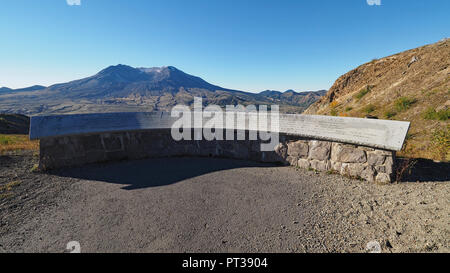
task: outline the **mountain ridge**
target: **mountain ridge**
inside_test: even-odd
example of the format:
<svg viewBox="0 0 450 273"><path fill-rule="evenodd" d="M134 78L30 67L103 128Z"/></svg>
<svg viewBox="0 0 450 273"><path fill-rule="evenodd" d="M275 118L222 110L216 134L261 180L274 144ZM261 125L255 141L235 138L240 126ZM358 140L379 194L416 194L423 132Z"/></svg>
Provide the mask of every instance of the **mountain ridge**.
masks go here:
<svg viewBox="0 0 450 273"><path fill-rule="evenodd" d="M188 74L173 66L153 67L147 68L143 67L135 68L127 65L120 64L106 67L94 75L65 83L54 84L44 89L14 97L14 93L4 97L10 99L14 105L5 110L5 105L0 103L0 111L30 114L57 113L70 113L80 111L92 111L92 109L86 110L84 106L89 105L97 111L107 111L125 108L135 111L137 107L145 107L147 111L161 110L168 111L175 105L180 104L191 106L195 97L202 97L205 105L213 104L223 106L240 104L245 106L250 104L259 105L279 104L281 112L288 113L301 113L312 103L316 101L325 91L300 93L289 90L278 97L263 93L252 93L224 88L210 83L199 77Z"/></svg>
<svg viewBox="0 0 450 273"><path fill-rule="evenodd" d="M0 94L12 93L23 92L36 91L45 89L47 87L40 85L34 85L29 87L23 88L14 89L6 87L1 87L0 90Z"/></svg>

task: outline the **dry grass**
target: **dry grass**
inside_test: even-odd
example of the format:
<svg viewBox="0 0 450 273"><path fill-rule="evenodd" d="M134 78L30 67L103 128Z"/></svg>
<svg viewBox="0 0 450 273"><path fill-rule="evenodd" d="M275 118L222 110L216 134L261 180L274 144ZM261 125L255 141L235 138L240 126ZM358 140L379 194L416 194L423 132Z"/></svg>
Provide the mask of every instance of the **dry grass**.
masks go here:
<svg viewBox="0 0 450 273"><path fill-rule="evenodd" d="M39 141L36 140L30 141L28 135L8 135L0 134L0 154L2 154L6 152L23 151L25 150L30 151L38 151L39 149Z"/></svg>
<svg viewBox="0 0 450 273"><path fill-rule="evenodd" d="M18 181L13 181L11 182L10 182L4 185L0 185L0 192L9 191L11 191L13 187L17 186L22 182Z"/></svg>
<svg viewBox="0 0 450 273"><path fill-rule="evenodd" d="M431 150L434 154L437 159L445 161L450 161L450 124L448 124L446 128L435 130L433 133L431 141Z"/></svg>
<svg viewBox="0 0 450 273"><path fill-rule="evenodd" d="M17 186L22 182L19 181L13 181L4 185L0 185L0 200L5 199L6 199L13 196L12 189Z"/></svg>

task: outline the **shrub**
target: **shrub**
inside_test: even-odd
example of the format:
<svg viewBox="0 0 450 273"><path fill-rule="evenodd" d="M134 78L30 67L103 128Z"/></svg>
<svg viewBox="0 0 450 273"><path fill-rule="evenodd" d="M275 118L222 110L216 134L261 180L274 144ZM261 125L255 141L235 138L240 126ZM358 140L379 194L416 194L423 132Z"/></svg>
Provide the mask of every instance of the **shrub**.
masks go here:
<svg viewBox="0 0 450 273"><path fill-rule="evenodd" d="M336 101L334 101L330 103L330 107L332 108L336 108L338 106L338 102Z"/></svg>
<svg viewBox="0 0 450 273"><path fill-rule="evenodd" d="M366 106L363 110L364 112L368 113L368 114L373 112L374 110L375 112L376 107L372 104L370 104Z"/></svg>
<svg viewBox="0 0 450 273"><path fill-rule="evenodd" d="M31 172L38 172L39 170L39 164L34 164L32 168L31 167Z"/></svg>
<svg viewBox="0 0 450 273"><path fill-rule="evenodd" d="M338 102L336 101L334 101L330 103L331 110L330 113L332 116L337 116L338 114L338 112L336 108L337 108L338 104Z"/></svg>
<svg viewBox="0 0 450 273"><path fill-rule="evenodd" d="M410 133L408 132L405 138L405 140L409 140L413 138L415 135L416 134Z"/></svg>
<svg viewBox="0 0 450 273"><path fill-rule="evenodd" d="M424 113L424 119L431 120L438 120L445 121L449 119L450 117L450 109L446 109L438 111L431 107L429 107Z"/></svg>
<svg viewBox="0 0 450 273"><path fill-rule="evenodd" d="M353 111L353 107L346 107L345 110L347 112L351 111L352 109Z"/></svg>
<svg viewBox="0 0 450 273"><path fill-rule="evenodd" d="M402 182L405 177L405 175L410 175L411 173L411 171L414 166L418 161L416 159L406 158L402 160L399 160L398 166L397 166L395 174L396 178L395 181L398 182Z"/></svg>
<svg viewBox="0 0 450 273"><path fill-rule="evenodd" d="M418 101L416 100L418 99L405 97L401 97L395 101L395 106L396 110L400 112L408 109L414 104Z"/></svg>
<svg viewBox="0 0 450 273"><path fill-rule="evenodd" d="M450 124L449 126L448 124L446 129L439 129L434 131L431 138L431 142L434 152L439 159L444 160L450 160Z"/></svg>
<svg viewBox="0 0 450 273"><path fill-rule="evenodd" d="M355 96L358 100L362 98L368 93L370 92L370 86L369 86L364 89L360 90L356 96Z"/></svg>
<svg viewBox="0 0 450 273"><path fill-rule="evenodd" d="M424 119L431 120L437 119L436 118L436 112L434 108L433 107L429 107L423 114Z"/></svg>
<svg viewBox="0 0 450 273"><path fill-rule="evenodd" d="M394 117L397 113L393 111L390 110L385 112L385 117L389 119L390 118Z"/></svg>
<svg viewBox="0 0 450 273"><path fill-rule="evenodd" d="M446 110L441 110L437 112L437 116L438 120L445 121L447 121L450 117L450 109L444 109Z"/></svg>

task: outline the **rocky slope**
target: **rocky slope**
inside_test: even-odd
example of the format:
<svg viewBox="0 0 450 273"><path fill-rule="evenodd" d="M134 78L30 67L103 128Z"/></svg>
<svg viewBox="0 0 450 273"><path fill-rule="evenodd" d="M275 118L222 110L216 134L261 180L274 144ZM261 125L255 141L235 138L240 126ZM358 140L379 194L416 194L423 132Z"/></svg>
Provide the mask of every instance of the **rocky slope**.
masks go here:
<svg viewBox="0 0 450 273"><path fill-rule="evenodd" d="M364 64L340 77L334 84L325 96L309 107L304 113L309 114L332 115L360 117L370 116L382 119L390 119L411 121L411 128L404 148L400 155L441 160L450 160L449 124L450 106L450 40L446 39L437 43L410 50Z"/></svg>

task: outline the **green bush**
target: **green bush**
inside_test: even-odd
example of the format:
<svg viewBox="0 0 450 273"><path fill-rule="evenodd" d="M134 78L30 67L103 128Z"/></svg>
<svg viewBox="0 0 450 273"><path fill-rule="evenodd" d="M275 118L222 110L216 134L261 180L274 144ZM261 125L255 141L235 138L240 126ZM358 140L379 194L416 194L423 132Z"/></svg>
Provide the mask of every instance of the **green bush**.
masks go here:
<svg viewBox="0 0 450 273"><path fill-rule="evenodd" d="M355 96L358 100L362 98L368 93L370 92L370 87L367 87L367 88L360 90L356 96Z"/></svg>
<svg viewBox="0 0 450 273"><path fill-rule="evenodd" d="M11 143L11 140L8 136L0 135L0 144L5 145L9 145L7 144Z"/></svg>
<svg viewBox="0 0 450 273"><path fill-rule="evenodd" d="M376 107L374 105L370 104L366 106L363 110L364 112L368 113L368 114L373 112L374 110L375 112Z"/></svg>
<svg viewBox="0 0 450 273"><path fill-rule="evenodd" d="M413 138L415 135L416 134L410 133L408 132L405 138L405 140L409 140Z"/></svg>
<svg viewBox="0 0 450 273"><path fill-rule="evenodd" d="M416 100L418 99L405 97L401 97L395 101L395 106L396 110L400 112L408 109L414 104L418 101Z"/></svg>
<svg viewBox="0 0 450 273"><path fill-rule="evenodd" d="M389 119L390 118L394 117L397 113L394 111L386 111L385 113L385 117Z"/></svg>
<svg viewBox="0 0 450 273"><path fill-rule="evenodd" d="M337 116L338 114L337 110L334 108L330 110L332 111L329 113L333 116Z"/></svg>
<svg viewBox="0 0 450 273"><path fill-rule="evenodd" d="M346 107L345 110L347 112L351 111L352 109L353 111L353 107Z"/></svg>
<svg viewBox="0 0 450 273"><path fill-rule="evenodd" d="M430 107L424 112L424 119L431 120L436 120L447 121L450 117L450 109L448 109L437 111L434 108Z"/></svg>

